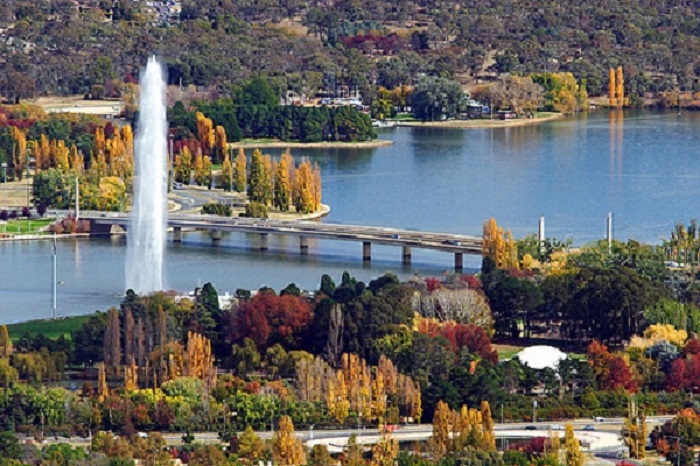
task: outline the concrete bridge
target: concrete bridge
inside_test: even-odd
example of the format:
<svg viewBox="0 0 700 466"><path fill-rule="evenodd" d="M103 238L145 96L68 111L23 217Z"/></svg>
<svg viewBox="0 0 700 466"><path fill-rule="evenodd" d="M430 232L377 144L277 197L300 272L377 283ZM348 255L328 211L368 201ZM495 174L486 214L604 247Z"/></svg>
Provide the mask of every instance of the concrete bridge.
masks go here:
<svg viewBox="0 0 700 466"><path fill-rule="evenodd" d="M182 230L192 230L209 231L213 242L219 241L223 232L258 234L258 249L264 251L268 249L268 238L269 234L295 236L299 238L300 254L308 254L308 238L332 240L362 242L362 260L371 261L371 249L373 244L402 247L402 259L405 264L411 264L412 248L441 251L454 254L454 265L456 270L463 269L463 254L481 255L482 238L475 236L428 232L383 227L348 225L308 221L243 218L232 218L209 215L178 214L170 213L167 222L168 227L173 228L173 238L176 243L182 240ZM129 215L124 213L80 212L80 218L91 222L94 232L107 232L112 225L117 225L127 229L129 222Z"/></svg>

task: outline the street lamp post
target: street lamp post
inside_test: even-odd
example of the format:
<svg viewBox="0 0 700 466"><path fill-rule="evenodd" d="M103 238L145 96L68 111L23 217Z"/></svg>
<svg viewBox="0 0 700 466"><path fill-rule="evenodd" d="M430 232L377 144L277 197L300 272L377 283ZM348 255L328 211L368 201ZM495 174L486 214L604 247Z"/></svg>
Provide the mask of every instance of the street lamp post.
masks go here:
<svg viewBox="0 0 700 466"><path fill-rule="evenodd" d="M53 262L52 285L52 291L53 315L53 319L56 320L57 314L57 252L56 237L56 233L54 233L53 238Z"/></svg>
<svg viewBox="0 0 700 466"><path fill-rule="evenodd" d="M174 149L173 144L174 136L172 133L168 133L168 144L170 164L168 183L167 191L170 192L172 186L174 181Z"/></svg>
<svg viewBox="0 0 700 466"><path fill-rule="evenodd" d="M6 189L6 176L8 163L3 162L0 166L2 169L3 179L2 177L3 189L3 193ZM5 203L5 196L3 196L3 207Z"/></svg>

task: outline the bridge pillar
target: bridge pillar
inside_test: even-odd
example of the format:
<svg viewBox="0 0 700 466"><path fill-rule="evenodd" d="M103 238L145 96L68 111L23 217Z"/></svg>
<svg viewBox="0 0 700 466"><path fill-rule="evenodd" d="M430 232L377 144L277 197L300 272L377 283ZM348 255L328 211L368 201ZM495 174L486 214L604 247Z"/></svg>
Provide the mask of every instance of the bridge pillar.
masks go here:
<svg viewBox="0 0 700 466"><path fill-rule="evenodd" d="M455 253L455 271L459 271L463 270L463 253Z"/></svg>
<svg viewBox="0 0 700 466"><path fill-rule="evenodd" d="M371 261L371 242L369 242L365 241L364 243L363 241L363 261Z"/></svg>
<svg viewBox="0 0 700 466"><path fill-rule="evenodd" d="M300 252L303 256L308 254L308 238L304 236L300 236L299 238L300 242Z"/></svg>
<svg viewBox="0 0 700 466"><path fill-rule="evenodd" d="M411 262L412 255L412 251L410 246L403 246L402 249L402 259L404 264L410 264Z"/></svg>
<svg viewBox="0 0 700 466"><path fill-rule="evenodd" d="M268 250L268 234L266 233L260 233L259 236L259 249L260 251L264 251Z"/></svg>
<svg viewBox="0 0 700 466"><path fill-rule="evenodd" d="M180 227L174 227L173 230L173 241L176 242L181 242L182 240L182 228Z"/></svg>
<svg viewBox="0 0 700 466"><path fill-rule="evenodd" d="M222 237L222 233L221 230L217 230L213 229L210 233L212 242L214 243L218 243L218 241L220 241Z"/></svg>

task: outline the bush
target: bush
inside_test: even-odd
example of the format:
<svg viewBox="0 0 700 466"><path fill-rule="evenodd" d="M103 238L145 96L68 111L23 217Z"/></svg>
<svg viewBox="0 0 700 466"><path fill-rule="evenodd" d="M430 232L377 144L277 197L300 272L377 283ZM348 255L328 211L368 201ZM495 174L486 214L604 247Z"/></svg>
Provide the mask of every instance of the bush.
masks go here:
<svg viewBox="0 0 700 466"><path fill-rule="evenodd" d="M22 210L22 216L26 218L30 218L31 217L31 213L28 207L23 207Z"/></svg>
<svg viewBox="0 0 700 466"><path fill-rule="evenodd" d="M244 217L255 218L268 218L268 213L267 206L261 203L253 202L246 205L246 209L245 212Z"/></svg>
<svg viewBox="0 0 700 466"><path fill-rule="evenodd" d="M210 203L203 206L202 211L205 214L211 214L215 215L231 217L232 215L232 207L226 205L214 203Z"/></svg>
<svg viewBox="0 0 700 466"><path fill-rule="evenodd" d="M11 212L10 210L9 217L11 219L17 219L18 215L17 211L16 210L12 210Z"/></svg>
<svg viewBox="0 0 700 466"><path fill-rule="evenodd" d="M39 203L36 208L37 212L40 217L43 217L45 214L47 210L47 205L44 203Z"/></svg>
<svg viewBox="0 0 700 466"><path fill-rule="evenodd" d="M0 219L1 221L5 221L8 220L8 212L7 210L4 210L0 211Z"/></svg>

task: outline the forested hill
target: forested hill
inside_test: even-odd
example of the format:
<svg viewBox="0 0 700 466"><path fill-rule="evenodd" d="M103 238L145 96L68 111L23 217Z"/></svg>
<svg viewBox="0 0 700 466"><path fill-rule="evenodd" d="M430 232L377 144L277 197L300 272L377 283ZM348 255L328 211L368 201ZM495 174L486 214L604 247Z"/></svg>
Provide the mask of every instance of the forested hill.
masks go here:
<svg viewBox="0 0 700 466"><path fill-rule="evenodd" d="M421 73L457 78L464 82L477 76L492 77L499 72L571 71L579 78L586 79L591 96L606 92L608 68L623 65L627 93L697 90L700 65L700 0L375 0L211 0L155 1L155 8L139 0L4 0L0 6L0 60L5 61L0 72L0 92L5 97L23 97L36 93L88 93L93 85L95 93L118 94L121 83L136 75L147 54L156 53L166 59L171 83L209 86L225 93L232 82L254 75L270 75L280 89L311 93L333 86L362 89L364 95L371 95L378 84L389 88L410 83Z"/></svg>

